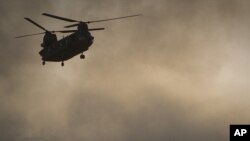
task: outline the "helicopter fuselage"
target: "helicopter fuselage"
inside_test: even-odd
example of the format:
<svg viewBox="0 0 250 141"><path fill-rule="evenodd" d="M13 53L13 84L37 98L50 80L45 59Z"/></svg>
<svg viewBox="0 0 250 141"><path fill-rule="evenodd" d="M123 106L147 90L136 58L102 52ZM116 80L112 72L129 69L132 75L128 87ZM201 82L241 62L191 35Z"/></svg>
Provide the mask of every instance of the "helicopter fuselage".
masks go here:
<svg viewBox="0 0 250 141"><path fill-rule="evenodd" d="M41 57L44 66L46 61L57 62L62 62L61 65L64 66L64 61L68 60L75 56L79 54L81 59L84 59L85 57L83 54L83 52L87 51L92 44L94 39L94 38L90 33L90 31L93 31L104 30L104 28L88 28L88 24L92 23L108 21L138 16L142 15L140 14L132 15L120 17L112 18L108 18L100 20L85 21L77 20L72 19L58 16L46 13L43 13L42 15L61 20L75 23L64 27L66 28L75 27L77 26L77 30L58 30L54 31L48 30L42 26L31 19L26 17L24 19L41 29L44 31L42 32L33 34L29 34L18 36L15 38L19 38L38 35L44 34L43 41L41 45L43 48L39 53ZM55 33L73 33L68 36L57 41L57 37Z"/></svg>
<svg viewBox="0 0 250 141"><path fill-rule="evenodd" d="M60 40L55 42L48 46L43 48L39 53L41 56L43 61L62 62L72 58L73 57L86 51L87 51L92 44L94 38L89 32L81 33L77 31L78 32L76 32L65 37Z"/></svg>

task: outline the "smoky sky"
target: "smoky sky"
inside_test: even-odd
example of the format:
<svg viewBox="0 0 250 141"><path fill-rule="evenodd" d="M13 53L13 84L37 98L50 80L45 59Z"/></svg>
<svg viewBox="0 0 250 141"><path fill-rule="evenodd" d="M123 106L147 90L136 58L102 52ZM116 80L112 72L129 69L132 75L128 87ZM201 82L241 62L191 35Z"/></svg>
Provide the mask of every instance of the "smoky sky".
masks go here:
<svg viewBox="0 0 250 141"><path fill-rule="evenodd" d="M139 0L135 1L125 0L44 0L35 1L29 0L0 0L0 48L0 141L83 141L138 141L142 140L147 141L155 140L160 141L229 141L229 124L246 124L250 123L249 102L250 69L249 65L250 41L250 2L245 0L219 0L215 1L199 0ZM41 48L42 36L37 36L18 39L13 38L18 35L41 32L40 29L24 20L23 17L29 17L49 30L57 30L70 23L41 16L44 12L79 20L96 20L140 13L144 16L127 19L100 23L90 24L89 27L105 27L104 31L91 32L95 39L94 43L85 54L86 59L82 60L77 56L66 62L63 68L59 63L52 63L48 62L43 67L38 53ZM62 38L65 34L57 34L58 38Z"/></svg>

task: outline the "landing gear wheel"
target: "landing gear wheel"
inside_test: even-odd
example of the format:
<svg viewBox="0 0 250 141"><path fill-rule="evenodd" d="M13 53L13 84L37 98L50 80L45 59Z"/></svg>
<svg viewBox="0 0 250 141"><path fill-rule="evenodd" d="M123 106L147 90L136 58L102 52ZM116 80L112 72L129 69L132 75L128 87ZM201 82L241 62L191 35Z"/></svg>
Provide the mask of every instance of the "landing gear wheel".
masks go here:
<svg viewBox="0 0 250 141"><path fill-rule="evenodd" d="M61 64L62 68L64 66L64 62L62 62Z"/></svg>
<svg viewBox="0 0 250 141"><path fill-rule="evenodd" d="M42 65L45 65L45 61L44 62L43 60Z"/></svg>
<svg viewBox="0 0 250 141"><path fill-rule="evenodd" d="M81 54L80 57L80 59L84 59L85 57L85 55Z"/></svg>

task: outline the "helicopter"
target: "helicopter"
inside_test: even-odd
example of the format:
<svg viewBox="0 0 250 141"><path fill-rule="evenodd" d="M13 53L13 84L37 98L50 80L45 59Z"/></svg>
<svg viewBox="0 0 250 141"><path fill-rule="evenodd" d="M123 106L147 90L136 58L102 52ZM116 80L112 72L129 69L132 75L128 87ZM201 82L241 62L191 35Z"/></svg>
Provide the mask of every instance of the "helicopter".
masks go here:
<svg viewBox="0 0 250 141"><path fill-rule="evenodd" d="M37 33L33 34L28 34L15 37L17 38L21 38L31 36L40 35L44 34L43 41L41 44L42 49L39 52L42 61L42 65L45 65L45 62L61 62L61 66L64 66L64 61L68 60L79 54L80 54L80 59L84 59L85 57L84 52L88 50L91 45L93 44L94 38L91 34L90 31L95 31L104 30L104 28L88 28L88 24L92 23L108 21L132 17L141 16L142 14L131 15L127 16L112 18L100 20L86 21L76 20L59 16L54 15L46 13L42 13L42 15L52 18L53 18L73 23L75 23L64 27L66 28L77 27L77 29L71 30L61 30L51 31L45 28L33 20L30 19L25 17L24 19L38 27L44 31L44 32ZM70 33L72 34L66 36L59 40L58 41L56 34L54 33Z"/></svg>

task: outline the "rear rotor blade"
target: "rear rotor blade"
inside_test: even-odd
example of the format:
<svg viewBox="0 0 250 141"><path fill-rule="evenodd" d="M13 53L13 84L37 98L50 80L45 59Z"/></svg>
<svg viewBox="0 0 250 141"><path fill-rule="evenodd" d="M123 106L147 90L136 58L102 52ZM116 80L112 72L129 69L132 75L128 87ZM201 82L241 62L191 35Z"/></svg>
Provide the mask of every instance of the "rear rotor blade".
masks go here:
<svg viewBox="0 0 250 141"><path fill-rule="evenodd" d="M79 30L61 30L57 31L50 31L53 33L59 32L62 33L69 33L76 32ZM94 31L99 30L103 30L106 28L90 28L92 29L88 29L88 31Z"/></svg>
<svg viewBox="0 0 250 141"><path fill-rule="evenodd" d="M64 27L67 28L74 27L79 25L79 23L75 24L74 24L66 26Z"/></svg>
<svg viewBox="0 0 250 141"><path fill-rule="evenodd" d="M48 31L46 29L32 20L28 18L23 18L25 19L38 27L45 31Z"/></svg>
<svg viewBox="0 0 250 141"><path fill-rule="evenodd" d="M50 31L53 33L59 32L62 33L70 33L78 31L76 30L62 30L58 31Z"/></svg>
<svg viewBox="0 0 250 141"><path fill-rule="evenodd" d="M57 31L50 31L53 33L59 32L62 33L69 33L76 32L79 30L61 30ZM88 31L93 31L100 30L104 30L104 28L90 28L92 29L88 29Z"/></svg>
<svg viewBox="0 0 250 141"><path fill-rule="evenodd" d="M58 16L57 16L50 14L46 13L42 13L42 15L47 16L53 18L62 20L70 22L79 22L79 21L71 19Z"/></svg>
<svg viewBox="0 0 250 141"><path fill-rule="evenodd" d="M90 28L92 29L88 29L88 31L95 31L100 30L104 30L106 28Z"/></svg>
<svg viewBox="0 0 250 141"><path fill-rule="evenodd" d="M29 34L18 36L14 38L19 38L31 36L40 35L46 33L44 32L40 32L42 33Z"/></svg>
<svg viewBox="0 0 250 141"><path fill-rule="evenodd" d="M102 22L107 21L120 19L134 17L138 16L142 16L142 14L138 14L134 15L124 16L122 17L112 18L100 20L90 21L84 22L87 23L90 24L88 23ZM79 25L80 22L78 23L66 26L64 27L67 28L74 27Z"/></svg>
<svg viewBox="0 0 250 141"><path fill-rule="evenodd" d="M85 22L88 23L101 22L107 21L120 19L133 17L140 16L142 16L142 14L137 14L135 15L124 16L122 17L112 18L100 20L91 21Z"/></svg>

